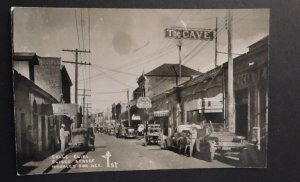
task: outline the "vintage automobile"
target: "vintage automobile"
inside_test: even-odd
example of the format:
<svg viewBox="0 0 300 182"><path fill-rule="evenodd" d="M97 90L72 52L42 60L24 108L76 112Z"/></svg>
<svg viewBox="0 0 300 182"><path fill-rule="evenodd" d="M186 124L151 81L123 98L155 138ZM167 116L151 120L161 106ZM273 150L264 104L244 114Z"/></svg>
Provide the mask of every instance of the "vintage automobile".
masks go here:
<svg viewBox="0 0 300 182"><path fill-rule="evenodd" d="M71 135L71 139L68 146L69 146L69 151L71 152L76 149L79 150L95 150L95 144L94 146L95 138L93 128L74 128L72 131Z"/></svg>
<svg viewBox="0 0 300 182"><path fill-rule="evenodd" d="M127 127L122 126L124 125L119 125L116 130L116 137L118 138L125 137Z"/></svg>
<svg viewBox="0 0 300 182"><path fill-rule="evenodd" d="M172 148L176 150L178 151L176 152L183 154L189 142L190 138L190 130L192 127L196 127L198 129L202 128L199 126L201 125L178 125L177 128L176 132L170 137L165 138L163 142L163 148L168 149Z"/></svg>
<svg viewBox="0 0 300 182"><path fill-rule="evenodd" d="M146 143L149 144L158 144L158 143L160 139L160 137L161 129L159 124L149 124L148 126L148 130L146 136Z"/></svg>
<svg viewBox="0 0 300 182"><path fill-rule="evenodd" d="M241 136L237 136L233 133L224 130L224 123L211 123L210 121L210 123L198 131L198 136L197 140L200 140L194 145L201 145L199 146L195 146L194 148L198 149L200 153L204 155L209 161L213 161L215 157L215 154L224 155L235 154L239 155L240 152L245 148L246 144L245 137Z"/></svg>
<svg viewBox="0 0 300 182"><path fill-rule="evenodd" d="M136 132L134 128L126 128L125 131L126 131L125 134L125 138L136 138L137 136Z"/></svg>
<svg viewBox="0 0 300 182"><path fill-rule="evenodd" d="M115 133L115 128L112 126L111 126L107 128L107 134L113 136L117 133Z"/></svg>

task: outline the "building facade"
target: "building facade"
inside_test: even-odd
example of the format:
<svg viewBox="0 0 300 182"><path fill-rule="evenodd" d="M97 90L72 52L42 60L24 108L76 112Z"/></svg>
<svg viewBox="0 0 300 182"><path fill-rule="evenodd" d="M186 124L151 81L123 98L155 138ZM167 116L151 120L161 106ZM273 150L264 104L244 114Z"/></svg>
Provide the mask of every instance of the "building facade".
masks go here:
<svg viewBox="0 0 300 182"><path fill-rule="evenodd" d="M157 110L153 113L155 106L147 110L138 108L136 104L139 97L147 97L152 100L157 98L166 91L179 85L191 79L196 76L201 74L201 73L185 66L181 66L181 78L180 75L180 68L179 64L164 64L141 76L137 80L138 86L133 92L133 98L130 105L130 114L134 124L136 126L145 120L145 119L154 122L153 117L162 116L165 120L167 116L168 118L170 113L164 113L164 110ZM175 103L175 112L178 113L180 109ZM169 121L173 121L180 122L177 118ZM175 102L179 102L177 95L175 100Z"/></svg>
<svg viewBox="0 0 300 182"><path fill-rule="evenodd" d="M61 123L66 125L66 130L70 129L71 119L76 120L77 105L73 104L70 104L70 88L72 83L65 67L60 65L60 58L43 58L38 56L34 53L14 53L13 58L14 79L15 115L16 137L17 154L18 164L21 164L29 160L38 160L51 154L57 150L59 145L59 131Z"/></svg>
<svg viewBox="0 0 300 182"><path fill-rule="evenodd" d="M153 122L159 122L166 136L171 136L179 124L199 124L202 120L210 121L213 125L217 123L221 130L229 131L228 111L227 92L227 69L228 71L227 63L224 64L209 71L184 83L179 87L174 87L152 98ZM267 147L268 105L268 37L266 37L250 46L248 52L235 58L234 61L234 87L236 118L233 122L236 129L235 134L245 137L249 142L257 144L259 150L263 151L264 155Z"/></svg>

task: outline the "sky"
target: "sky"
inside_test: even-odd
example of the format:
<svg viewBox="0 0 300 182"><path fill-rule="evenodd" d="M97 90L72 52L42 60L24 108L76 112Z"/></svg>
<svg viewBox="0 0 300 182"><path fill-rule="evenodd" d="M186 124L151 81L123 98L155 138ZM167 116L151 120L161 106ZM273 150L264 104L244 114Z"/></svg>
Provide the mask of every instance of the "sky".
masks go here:
<svg viewBox="0 0 300 182"><path fill-rule="evenodd" d="M206 29L216 29L216 16L218 20L218 51L227 53L227 31L225 27L226 9L113 9L59 8L14 8L13 13L13 47L15 52L35 52L38 56L53 57L59 57L64 61L75 61L74 53L61 51L64 49L72 49L91 50L90 54L83 53L79 55L79 61L90 62L91 66L79 66L79 76L78 89L91 89L86 93L92 95L86 99L92 105L92 112L106 111L114 103L127 102L127 88L131 93L137 86L137 79L142 73L146 73L163 64L168 63L178 64L178 49L175 39L165 38L164 28L179 27ZM232 31L232 52L238 54L246 53L249 46L269 34L269 9L236 9L231 11L233 16ZM198 71L205 72L214 68L215 52L215 42L200 40L182 40L182 64ZM74 103L75 64L61 63L65 65L73 83L71 99ZM227 61L227 54L218 54L218 65ZM82 100L80 96L77 103L82 104Z"/></svg>

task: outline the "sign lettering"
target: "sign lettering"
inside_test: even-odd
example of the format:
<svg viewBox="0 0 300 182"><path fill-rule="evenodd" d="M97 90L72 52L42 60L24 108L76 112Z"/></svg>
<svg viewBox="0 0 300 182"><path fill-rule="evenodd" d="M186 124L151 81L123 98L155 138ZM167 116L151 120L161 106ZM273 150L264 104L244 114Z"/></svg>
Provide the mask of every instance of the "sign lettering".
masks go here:
<svg viewBox="0 0 300 182"><path fill-rule="evenodd" d="M169 28L165 29L165 37L170 38L182 39L199 40L206 40L210 41L214 39L214 32L216 31L209 29L186 29L172 28Z"/></svg>
<svg viewBox="0 0 300 182"><path fill-rule="evenodd" d="M151 101L149 97L139 97L137 101L137 104L136 104L138 108L142 108L146 109L147 108L151 108L152 106Z"/></svg>

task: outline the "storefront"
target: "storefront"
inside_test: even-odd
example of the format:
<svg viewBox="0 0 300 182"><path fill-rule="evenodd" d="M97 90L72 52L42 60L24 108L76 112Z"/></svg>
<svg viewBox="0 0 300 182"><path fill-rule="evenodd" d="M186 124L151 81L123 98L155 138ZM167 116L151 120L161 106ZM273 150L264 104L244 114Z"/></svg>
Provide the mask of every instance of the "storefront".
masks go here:
<svg viewBox="0 0 300 182"><path fill-rule="evenodd" d="M259 150L266 150L267 137L268 115L268 46L268 37L266 37L257 42L250 46L248 52L234 59L234 86L236 106L236 134L244 136L249 140L247 141L257 144Z"/></svg>
<svg viewBox="0 0 300 182"><path fill-rule="evenodd" d="M154 119L153 124L160 124L160 127L163 133L163 135L168 136L169 130L170 129L168 129L170 125L169 120L170 111L168 110L160 110L158 111L154 111L153 113Z"/></svg>

